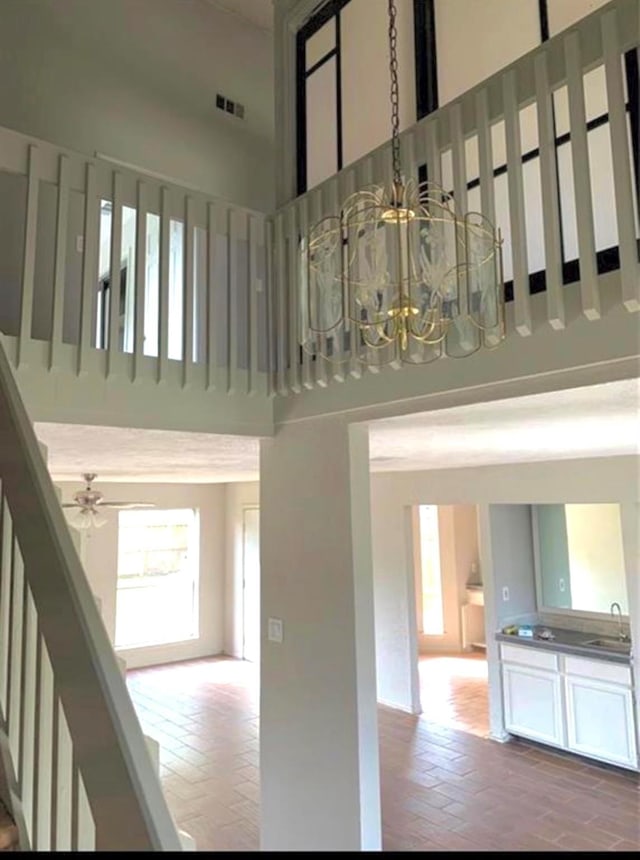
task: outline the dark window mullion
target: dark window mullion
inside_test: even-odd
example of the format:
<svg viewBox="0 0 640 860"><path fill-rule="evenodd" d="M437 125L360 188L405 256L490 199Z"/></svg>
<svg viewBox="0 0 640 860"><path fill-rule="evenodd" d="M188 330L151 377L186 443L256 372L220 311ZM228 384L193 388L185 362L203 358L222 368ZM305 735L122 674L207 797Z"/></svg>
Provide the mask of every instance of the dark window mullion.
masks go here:
<svg viewBox="0 0 640 860"><path fill-rule="evenodd" d="M416 121L438 109L438 90L434 0L413 0L415 65L416 107Z"/></svg>
<svg viewBox="0 0 640 860"><path fill-rule="evenodd" d="M342 168L343 164L343 144L342 125L343 121L342 112L342 79L341 56L341 24L340 9L338 9L335 18L335 32L336 70L335 74L336 80L336 129L337 167L339 172Z"/></svg>
<svg viewBox="0 0 640 860"><path fill-rule="evenodd" d="M322 57L318 60L314 64L311 68L305 71L304 74L307 79L315 72L320 68L329 60L337 54L336 48L334 48L329 51Z"/></svg>
<svg viewBox="0 0 640 860"><path fill-rule="evenodd" d="M625 53L624 60L627 85L628 106L630 117L630 124L633 166L635 177L636 201L639 220L640 218L640 75L638 49L633 49Z"/></svg>
<svg viewBox="0 0 640 860"><path fill-rule="evenodd" d="M307 189L307 146L306 123L306 92L307 88L306 65L306 40L303 35L303 31L299 31L296 38L296 145L297 191L299 195L305 193Z"/></svg>

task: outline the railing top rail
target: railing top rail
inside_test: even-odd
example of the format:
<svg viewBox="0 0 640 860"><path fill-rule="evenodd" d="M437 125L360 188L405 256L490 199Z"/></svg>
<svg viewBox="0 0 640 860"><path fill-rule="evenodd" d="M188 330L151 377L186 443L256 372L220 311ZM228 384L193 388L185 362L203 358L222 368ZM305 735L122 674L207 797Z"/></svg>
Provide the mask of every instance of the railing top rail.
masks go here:
<svg viewBox="0 0 640 860"><path fill-rule="evenodd" d="M59 159L61 155L67 156L73 165L84 169L87 164L95 166L99 172L117 172L130 181L141 180L154 186L167 188L170 192L193 198L204 203L212 203L264 219L266 213L233 202L199 189L195 185L107 155L97 152L93 156L34 137L4 126L0 126L0 171L26 175L28 171L28 151L30 146L37 146L39 153L39 176L41 180L57 183ZM74 184L81 190L84 188L81 180ZM73 174L71 184L74 187Z"/></svg>
<svg viewBox="0 0 640 860"><path fill-rule="evenodd" d="M36 607L39 625L49 652L58 690L73 741L74 759L84 781L96 829L97 850L180 850L180 841L148 752L143 734L73 543L29 418L21 398L0 337L0 475L23 558L25 573Z"/></svg>

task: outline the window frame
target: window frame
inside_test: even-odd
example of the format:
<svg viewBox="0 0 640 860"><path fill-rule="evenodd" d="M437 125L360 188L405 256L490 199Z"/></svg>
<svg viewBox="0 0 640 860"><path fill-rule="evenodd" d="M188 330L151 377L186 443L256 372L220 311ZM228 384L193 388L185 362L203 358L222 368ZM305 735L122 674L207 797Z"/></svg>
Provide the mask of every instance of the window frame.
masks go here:
<svg viewBox="0 0 640 860"><path fill-rule="evenodd" d="M118 536L116 560L116 593L114 639L114 648L118 651L129 651L146 648L161 648L187 642L197 641L201 637L200 620L200 560L201 548L200 509L194 506L155 508L151 511L147 510L124 510L118 512ZM191 516L186 524L188 528L187 547L187 569L185 575L192 592L192 601L191 614L188 626L190 631L187 636L171 634L170 638L160 640L146 640L142 642L119 644L117 636L118 628L118 594L121 590L120 581L127 577L120 575L120 565L121 515L176 513L174 512L189 512ZM162 587L160 582L140 587L152 589ZM166 526L175 525L171 520L160 524ZM144 574L139 574L144 581Z"/></svg>

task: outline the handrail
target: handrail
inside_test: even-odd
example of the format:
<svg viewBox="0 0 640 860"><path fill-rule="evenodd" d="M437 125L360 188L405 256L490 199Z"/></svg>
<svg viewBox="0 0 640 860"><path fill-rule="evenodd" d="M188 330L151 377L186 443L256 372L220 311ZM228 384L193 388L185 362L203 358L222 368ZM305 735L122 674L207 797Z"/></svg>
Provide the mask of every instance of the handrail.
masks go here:
<svg viewBox="0 0 640 860"><path fill-rule="evenodd" d="M33 850L181 850L181 844L150 758L145 739L75 548L0 338L0 478L1 482L0 625L0 731L7 738L13 791L21 802L25 837Z"/></svg>

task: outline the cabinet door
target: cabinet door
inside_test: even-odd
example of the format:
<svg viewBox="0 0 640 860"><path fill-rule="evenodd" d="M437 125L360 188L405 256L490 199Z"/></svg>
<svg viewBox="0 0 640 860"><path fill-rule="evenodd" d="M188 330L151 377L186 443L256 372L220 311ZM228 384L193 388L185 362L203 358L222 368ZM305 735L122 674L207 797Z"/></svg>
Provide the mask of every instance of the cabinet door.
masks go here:
<svg viewBox="0 0 640 860"><path fill-rule="evenodd" d="M560 675L555 672L504 663L502 667L504 704L505 712L505 728L511 733L558 746L564 746L564 733Z"/></svg>
<svg viewBox="0 0 640 860"><path fill-rule="evenodd" d="M632 694L630 688L623 686L576 676L566 676L565 681L567 712L567 731L568 749L609 762L637 767Z"/></svg>

